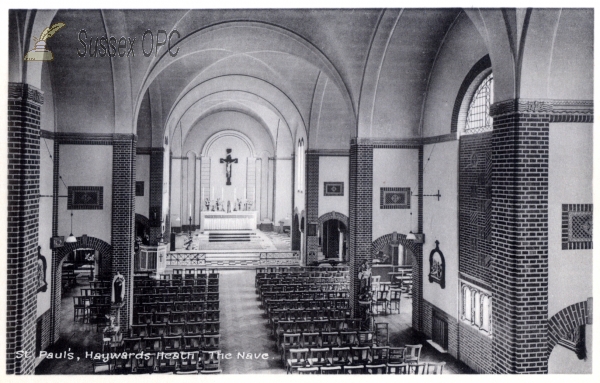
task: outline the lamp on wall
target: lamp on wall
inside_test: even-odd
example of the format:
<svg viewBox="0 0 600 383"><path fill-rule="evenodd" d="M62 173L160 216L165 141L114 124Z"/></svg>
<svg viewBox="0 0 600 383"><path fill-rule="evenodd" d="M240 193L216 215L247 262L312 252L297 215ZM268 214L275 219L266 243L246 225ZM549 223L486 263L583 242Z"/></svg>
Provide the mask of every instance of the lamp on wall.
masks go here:
<svg viewBox="0 0 600 383"><path fill-rule="evenodd" d="M73 213L71 210L71 230L70 235L66 238L65 242L68 243L76 243L77 241L76 237L72 234L72 227Z"/></svg>
<svg viewBox="0 0 600 383"><path fill-rule="evenodd" d="M410 213L410 231L408 235L406 237L407 240L415 240L416 238L416 237L412 231L412 210Z"/></svg>

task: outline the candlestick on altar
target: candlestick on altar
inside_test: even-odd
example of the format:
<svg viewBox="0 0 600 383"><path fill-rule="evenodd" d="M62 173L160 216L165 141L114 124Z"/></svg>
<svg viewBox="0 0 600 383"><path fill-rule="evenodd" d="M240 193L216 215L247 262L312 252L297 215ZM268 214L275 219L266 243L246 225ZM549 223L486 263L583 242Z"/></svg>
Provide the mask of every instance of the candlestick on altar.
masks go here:
<svg viewBox="0 0 600 383"><path fill-rule="evenodd" d="M189 220L189 234L191 237L192 225L192 218L190 215Z"/></svg>

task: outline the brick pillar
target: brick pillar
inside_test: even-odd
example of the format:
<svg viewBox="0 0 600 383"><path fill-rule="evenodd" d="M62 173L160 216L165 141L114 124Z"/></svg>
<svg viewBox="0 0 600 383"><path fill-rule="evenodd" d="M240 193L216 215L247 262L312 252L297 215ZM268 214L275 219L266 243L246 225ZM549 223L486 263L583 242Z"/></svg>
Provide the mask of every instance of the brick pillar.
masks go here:
<svg viewBox="0 0 600 383"><path fill-rule="evenodd" d="M412 327L418 331L424 331L423 324L423 244L414 244L412 249L414 253L413 268L412 307ZM418 155L418 191L417 212L418 232L423 234L423 146L420 145Z"/></svg>
<svg viewBox="0 0 600 383"><path fill-rule="evenodd" d="M120 325L122 330L127 329L131 323L130 317L132 310L133 263L135 219L135 173L136 135L115 135L113 146L113 166L112 221L112 276L119 272L125 277L124 294L124 303L120 310Z"/></svg>
<svg viewBox="0 0 600 383"><path fill-rule="evenodd" d="M318 222L319 178L319 155L315 153L306 153L306 200L307 198L306 215L307 218L305 231L308 235L308 231L307 229L309 224ZM306 236L306 260L307 264L318 260L318 236Z"/></svg>
<svg viewBox="0 0 600 383"><path fill-rule="evenodd" d="M494 335L492 345L493 373L547 373L548 255L548 177L549 115L541 113L530 113L520 110L516 100L492 106L493 124L492 162L493 166L492 181L492 251L493 257L492 270L494 294L492 311Z"/></svg>
<svg viewBox="0 0 600 383"><path fill-rule="evenodd" d="M359 139L352 139L350 149L349 200L349 243L348 250L349 258L351 301L352 317L359 317L358 297L360 284L358 278L359 269L364 260L371 261L372 225L373 171L373 145L368 143L361 143Z"/></svg>
<svg viewBox="0 0 600 383"><path fill-rule="evenodd" d="M51 336L50 343L58 341L60 334L60 314L62 294L62 269L59 270L58 252L52 249L51 276ZM59 198L59 167L60 145L58 140L54 138L53 159L53 197L52 220L52 236L58 236L58 220Z"/></svg>
<svg viewBox="0 0 600 383"><path fill-rule="evenodd" d="M152 148L150 156L150 171L149 194L149 209L150 215L149 219L150 227L150 244L154 246L158 244L158 238L162 235L161 228L162 207L163 197L163 170L164 148ZM165 238L162 239L167 242L169 241L168 234L165 230Z"/></svg>
<svg viewBox="0 0 600 383"><path fill-rule="evenodd" d="M7 244L7 301L6 370L7 374L30 374L34 372L34 359L36 336L37 279L36 275L39 211L40 121L40 113L43 96L42 92L28 84L18 83L9 83L8 104L8 207ZM28 357L16 358L17 351L26 352Z"/></svg>

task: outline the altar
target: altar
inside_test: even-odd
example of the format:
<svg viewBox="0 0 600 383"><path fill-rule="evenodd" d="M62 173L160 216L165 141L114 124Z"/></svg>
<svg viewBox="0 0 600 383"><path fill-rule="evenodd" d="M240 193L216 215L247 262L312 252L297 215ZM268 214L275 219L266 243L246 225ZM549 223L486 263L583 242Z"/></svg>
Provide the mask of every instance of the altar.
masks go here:
<svg viewBox="0 0 600 383"><path fill-rule="evenodd" d="M201 231L222 230L256 230L257 226L257 211L235 211L230 213L219 211L201 211Z"/></svg>

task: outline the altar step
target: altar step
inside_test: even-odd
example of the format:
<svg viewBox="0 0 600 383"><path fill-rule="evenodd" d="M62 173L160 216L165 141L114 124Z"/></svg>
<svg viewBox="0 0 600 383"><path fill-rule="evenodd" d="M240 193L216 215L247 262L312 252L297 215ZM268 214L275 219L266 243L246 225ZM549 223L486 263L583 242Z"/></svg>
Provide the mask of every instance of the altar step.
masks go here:
<svg viewBox="0 0 600 383"><path fill-rule="evenodd" d="M254 240L259 241L261 239L254 234L256 233L250 232L209 232L208 237L208 242L250 242Z"/></svg>

